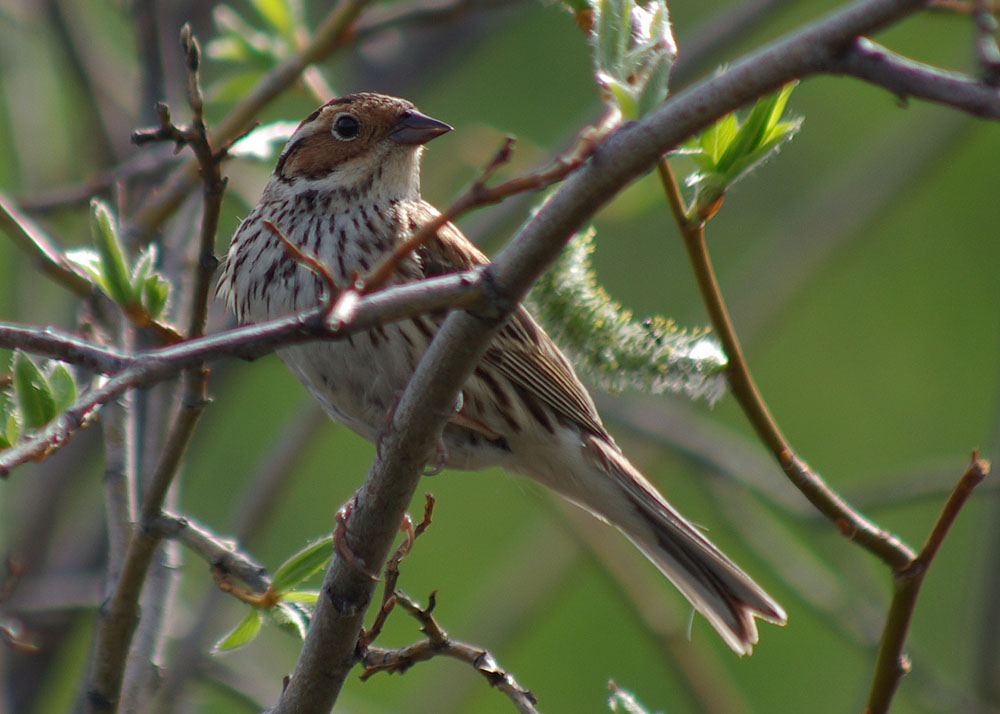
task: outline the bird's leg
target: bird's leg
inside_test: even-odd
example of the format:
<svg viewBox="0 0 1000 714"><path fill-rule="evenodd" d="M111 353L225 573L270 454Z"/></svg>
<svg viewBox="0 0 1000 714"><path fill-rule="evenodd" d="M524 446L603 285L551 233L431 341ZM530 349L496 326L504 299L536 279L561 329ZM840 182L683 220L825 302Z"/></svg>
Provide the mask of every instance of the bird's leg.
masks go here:
<svg viewBox="0 0 1000 714"><path fill-rule="evenodd" d="M357 503L357 492L336 511L336 524L333 534L333 542L337 554L373 581L379 581L378 575L372 571L362 558L353 552L347 542L347 525L350 515Z"/></svg>

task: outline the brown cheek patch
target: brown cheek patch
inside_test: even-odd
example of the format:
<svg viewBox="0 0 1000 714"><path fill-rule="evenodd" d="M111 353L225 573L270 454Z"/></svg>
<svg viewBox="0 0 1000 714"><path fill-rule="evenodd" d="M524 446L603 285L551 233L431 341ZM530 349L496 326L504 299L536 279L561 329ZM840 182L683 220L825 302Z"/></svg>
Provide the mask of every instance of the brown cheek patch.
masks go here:
<svg viewBox="0 0 1000 714"><path fill-rule="evenodd" d="M282 175L288 178L302 177L316 179L325 176L337 165L357 154L360 147L358 141L346 143L324 134L318 134L302 140L287 157L282 168Z"/></svg>

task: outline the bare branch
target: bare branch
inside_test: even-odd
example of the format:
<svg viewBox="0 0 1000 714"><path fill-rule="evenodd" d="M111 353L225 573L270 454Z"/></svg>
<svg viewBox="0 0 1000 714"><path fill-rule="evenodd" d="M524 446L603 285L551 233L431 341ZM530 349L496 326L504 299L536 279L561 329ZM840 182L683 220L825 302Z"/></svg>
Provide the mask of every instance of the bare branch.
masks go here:
<svg viewBox="0 0 1000 714"><path fill-rule="evenodd" d="M378 289L395 273L400 261L431 239L442 226L476 207L495 204L515 194L539 190L564 179L583 164L594 149L616 125L620 118L616 113L607 113L597 123L582 130L570 150L554 159L549 166L535 172L507 180L493 187L486 187L487 181L499 168L510 160L515 142L513 137L508 136L472 186L435 219L425 224L400 244L373 269L363 280L365 292Z"/></svg>
<svg viewBox="0 0 1000 714"><path fill-rule="evenodd" d="M751 374L716 278L705 240L705 225L703 220L689 217L680 189L668 161L664 158L657 164L673 215L681 233L704 301L716 333L728 358L727 378L733 394L757 433L797 489L846 536L877 556L893 568L901 567L912 560L914 555L911 549L897 537L868 519L843 499L794 451L771 414Z"/></svg>
<svg viewBox="0 0 1000 714"><path fill-rule="evenodd" d="M259 591L265 591L271 583L266 568L253 560L249 555L240 551L235 541L224 539L188 518L164 512L155 517L147 527L160 538L167 538L176 540L192 550L215 570L227 576L232 575Z"/></svg>
<svg viewBox="0 0 1000 714"><path fill-rule="evenodd" d="M62 253L35 222L20 212L11 198L0 190L0 226L17 246L30 257L36 268L78 296L87 297L93 293L94 289L90 282L64 260Z"/></svg>
<svg viewBox="0 0 1000 714"><path fill-rule="evenodd" d="M903 100L911 96L950 106L976 116L994 119L1000 118L1000 88L965 74L944 70L906 58L866 38L858 38L847 50L831 64L829 71L844 73L885 88Z"/></svg>
<svg viewBox="0 0 1000 714"><path fill-rule="evenodd" d="M0 452L0 478L4 478L15 467L30 460L41 458L70 439L75 431L87 423L93 411L128 390L147 386L171 378L186 369L225 356L255 358L271 352L279 347L319 339L341 339L381 324L407 318L429 311L473 305L483 299L482 271L474 270L392 288L359 299L350 314L332 323L324 319L325 307L313 309L297 315L239 328L138 355L129 362L127 367L101 386L84 394L70 407L41 430L14 446ZM29 331L32 341L70 362L81 354L74 348L65 349L61 340L43 329ZM90 360L99 348L94 347L94 354L87 352L85 357Z"/></svg>
<svg viewBox="0 0 1000 714"><path fill-rule="evenodd" d="M81 366L98 373L109 374L122 370L135 360L114 349L98 345L54 328L39 328L0 323L0 347L11 349L21 349L31 353Z"/></svg>
<svg viewBox="0 0 1000 714"><path fill-rule="evenodd" d="M423 608L404 593L396 590L395 597L397 602L421 624L421 630L427 634L426 639L400 649L368 648L361 658L366 670L360 677L364 680L378 672L404 672L418 662L428 660L437 656L446 656L468 663L493 686L508 696L521 714L538 714L536 697L528 690L519 685L510 673L501 668L491 653L485 649L451 639L432 614L435 604L434 593L430 597L428 608Z"/></svg>
<svg viewBox="0 0 1000 714"><path fill-rule="evenodd" d="M227 115L214 130L212 140L215 145L224 145L244 131L261 109L285 89L297 80L306 67L323 59L344 44L356 18L371 0L340 0L320 23L308 44L266 74L261 80ZM143 238L149 236L180 204L197 182L197 160L190 159L173 171L161 189L144 204L136 214L130 233Z"/></svg>
<svg viewBox="0 0 1000 714"><path fill-rule="evenodd" d="M876 663L874 678L864 714L883 714L887 712L902 676L909 672L909 660L902 651L921 586L928 570L943 541L962 508L974 489L989 473L990 463L982 459L974 452L970 463L946 502L920 553L908 563L895 570L894 596L886 619Z"/></svg>

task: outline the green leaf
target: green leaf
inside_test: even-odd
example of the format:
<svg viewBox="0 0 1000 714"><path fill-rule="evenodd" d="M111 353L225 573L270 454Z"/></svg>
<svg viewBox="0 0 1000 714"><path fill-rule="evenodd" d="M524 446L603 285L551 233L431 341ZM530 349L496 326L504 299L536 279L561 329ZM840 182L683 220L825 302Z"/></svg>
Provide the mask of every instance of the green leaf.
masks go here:
<svg viewBox="0 0 1000 714"><path fill-rule="evenodd" d="M294 30L293 12L289 2L285 0L251 0L251 4L272 30L278 34L287 38L292 38Z"/></svg>
<svg viewBox="0 0 1000 714"><path fill-rule="evenodd" d="M38 428L50 421L57 413L55 400L48 380L32 359L25 353L19 350L15 354L13 364L13 373L14 389L20 413L27 428Z"/></svg>
<svg viewBox="0 0 1000 714"><path fill-rule="evenodd" d="M667 6L664 0L595 0L593 7L594 19L591 35L596 81L601 90L605 103L616 109L626 118L637 118L663 101L667 95L669 74L677 52L672 33Z"/></svg>
<svg viewBox="0 0 1000 714"><path fill-rule="evenodd" d="M295 634L301 639L305 639L311 616L311 612L295 602L279 602L274 608L264 611L264 616L283 629L289 630Z"/></svg>
<svg viewBox="0 0 1000 714"><path fill-rule="evenodd" d="M130 282L132 293L136 295L140 294L144 283L147 277L153 272L157 256L157 252L155 244L150 244L139 256L134 266Z"/></svg>
<svg viewBox="0 0 1000 714"><path fill-rule="evenodd" d="M130 276L124 252L110 208L100 200L94 199L91 203L91 226L93 237L100 259L100 271L107 294L119 305L125 306L136 297L131 290Z"/></svg>
<svg viewBox="0 0 1000 714"><path fill-rule="evenodd" d="M232 650L248 644L258 635L262 625L262 618L261 611L252 607L242 621L230 632L216 643L214 650L219 652Z"/></svg>
<svg viewBox="0 0 1000 714"><path fill-rule="evenodd" d="M67 260L84 271L97 286L107 294L108 288L101 269L101 258L97 251L91 248L79 248L70 250L64 253Z"/></svg>
<svg viewBox="0 0 1000 714"><path fill-rule="evenodd" d="M16 413L12 413L6 418L5 436L9 444L17 443L21 434L21 424Z"/></svg>
<svg viewBox="0 0 1000 714"><path fill-rule="evenodd" d="M162 314L166 306L169 297L170 283L158 273L154 273L147 277L142 286L142 304L145 309L152 319L158 319Z"/></svg>
<svg viewBox="0 0 1000 714"><path fill-rule="evenodd" d="M9 427L12 421L16 421L13 412L12 414L13 406L7 398L7 394L0 394L0 449L8 448L16 441L16 437L12 439L9 435Z"/></svg>
<svg viewBox="0 0 1000 714"><path fill-rule="evenodd" d="M295 587L326 567L330 561L333 553L332 546L333 540L332 536L328 535L312 542L289 558L275 571L272 581L272 588L275 592L282 593Z"/></svg>
<svg viewBox="0 0 1000 714"><path fill-rule="evenodd" d="M48 379L55 403L57 413L62 411L69 407L77 398L77 387L73 376L67 367L62 362L55 362L51 368Z"/></svg>
<svg viewBox="0 0 1000 714"><path fill-rule="evenodd" d="M251 61L263 68L269 68L289 53L290 44L272 33L268 33L258 30L228 5L216 5L213 9L213 19L220 33L220 38L226 38L226 43L221 46L217 45L221 40L214 40L208 45L209 56L215 59L237 58L241 62Z"/></svg>
<svg viewBox="0 0 1000 714"><path fill-rule="evenodd" d="M280 601L303 603L304 604L315 604L318 600L320 594L318 590L295 590L286 592L280 595Z"/></svg>

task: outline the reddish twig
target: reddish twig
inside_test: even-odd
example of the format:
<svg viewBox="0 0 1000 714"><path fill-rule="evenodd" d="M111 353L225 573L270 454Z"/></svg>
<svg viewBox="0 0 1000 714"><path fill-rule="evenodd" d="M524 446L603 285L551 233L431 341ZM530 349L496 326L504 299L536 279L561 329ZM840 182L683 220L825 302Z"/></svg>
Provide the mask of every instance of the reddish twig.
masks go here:
<svg viewBox="0 0 1000 714"><path fill-rule="evenodd" d="M399 567L401 561L410 551L417 537L421 535L431 523L435 500L433 495L428 492L425 496L425 504L423 518L415 528L409 516L405 515L401 528L407 535L387 562L384 570L385 574L385 583L381 605L372 626L368 629L362 631L358 641L358 650L359 656L363 656L372 642L376 639L383 629L386 619L396 604L396 586L400 574Z"/></svg>
<svg viewBox="0 0 1000 714"><path fill-rule="evenodd" d="M833 522L844 536L856 542L895 569L910 563L914 557L912 549L893 534L868 519L837 494L791 447L765 403L750 372L715 275L705 241L704 221L690 217L678 184L668 161L662 158L658 168L672 212L683 237L703 299L706 305L715 331L729 360L727 377L734 396L760 438L770 450L789 479L823 515Z"/></svg>
<svg viewBox="0 0 1000 714"><path fill-rule="evenodd" d="M894 593L880 642L872 685L864 714L883 714L888 711L901 678L910 671L910 663L903 650L921 586L931 564L952 525L974 489L990 472L990 463L982 458L974 451L969 465L952 491L920 552L908 563L894 571Z"/></svg>
<svg viewBox="0 0 1000 714"><path fill-rule="evenodd" d="M432 614L436 601L434 592L430 595L427 608L423 608L402 591L395 591L396 602L420 622L420 629L427 635L426 639L398 649L368 648L361 659L366 669L361 676L361 680L366 680L377 672L402 673L418 662L425 661L437 656L446 656L468 663L492 685L508 696L522 714L538 714L537 699L532 692L519 685L511 674L502 668L488 650L451 639Z"/></svg>
<svg viewBox="0 0 1000 714"><path fill-rule="evenodd" d="M379 578L377 573L372 570L363 559L352 550L347 542L347 524L356 501L356 494L338 509L335 516L336 524L333 534L334 547L338 555L353 566L357 571L363 574L371 580L377 582Z"/></svg>
<svg viewBox="0 0 1000 714"><path fill-rule="evenodd" d="M489 188L486 183L499 168L510 160L513 150L515 138L508 136L472 186L436 218L422 226L377 265L362 281L361 293L366 294L381 288L397 270L398 264L415 250L433 238L441 227L474 208L498 203L515 194L539 190L564 179L587 160L595 148L617 124L617 115L609 112L597 123L581 131L571 150L557 157L548 167L526 175L513 178Z"/></svg>

